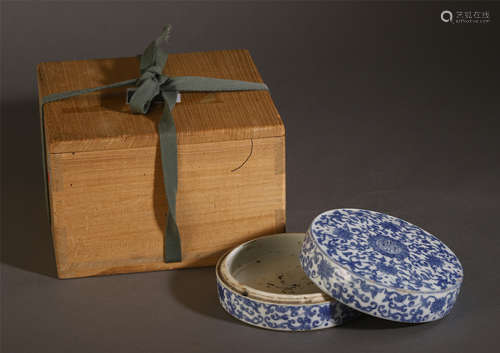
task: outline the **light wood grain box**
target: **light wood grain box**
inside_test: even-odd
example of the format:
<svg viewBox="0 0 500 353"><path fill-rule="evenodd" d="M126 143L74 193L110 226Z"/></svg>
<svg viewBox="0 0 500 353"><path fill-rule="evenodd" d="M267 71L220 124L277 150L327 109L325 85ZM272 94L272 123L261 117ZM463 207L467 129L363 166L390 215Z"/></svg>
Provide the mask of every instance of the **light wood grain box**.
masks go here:
<svg viewBox="0 0 500 353"><path fill-rule="evenodd" d="M164 232L168 207L164 191L160 161L157 128L163 105L157 103L147 115L133 115L125 101L126 88L118 88L45 104L45 140L52 234L59 278L66 278L214 265L218 257L226 250L247 240L260 236L285 231L285 132L283 123L269 93L265 91L205 93L184 93L173 111L178 138L178 173L177 216L181 237L183 261L178 263L164 263ZM99 86L139 77L139 58L125 58L42 63L38 67L39 98L53 93ZM190 75L263 82L247 50L230 50L170 55L164 73L171 76Z"/></svg>

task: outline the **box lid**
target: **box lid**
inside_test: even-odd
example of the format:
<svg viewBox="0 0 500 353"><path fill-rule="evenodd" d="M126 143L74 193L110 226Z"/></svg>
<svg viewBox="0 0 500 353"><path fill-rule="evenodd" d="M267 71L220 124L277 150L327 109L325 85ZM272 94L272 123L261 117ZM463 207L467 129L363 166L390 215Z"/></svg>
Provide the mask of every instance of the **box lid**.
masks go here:
<svg viewBox="0 0 500 353"><path fill-rule="evenodd" d="M314 219L308 231L301 254L301 265L308 276L320 289L345 305L370 315L394 321L418 323L437 320L449 313L457 298L463 278L463 269L456 255L441 241L426 231L406 221L378 212L356 209L337 209L322 213Z"/></svg>
<svg viewBox="0 0 500 353"><path fill-rule="evenodd" d="M53 153L121 149L154 146L158 145L157 123L161 116L163 104L154 104L147 115L132 114L126 102L126 88L116 88L49 103L45 105L45 127L47 151ZM268 91L245 91L239 92L182 93L182 102L177 104L173 111L177 132L177 144L187 144L279 136L284 136L284 125ZM38 67L39 96L43 97L50 94L100 86L139 77L139 57L87 60L41 63ZM227 50L181 54L169 54L164 73L170 76L201 76L258 82L263 81L247 50Z"/></svg>

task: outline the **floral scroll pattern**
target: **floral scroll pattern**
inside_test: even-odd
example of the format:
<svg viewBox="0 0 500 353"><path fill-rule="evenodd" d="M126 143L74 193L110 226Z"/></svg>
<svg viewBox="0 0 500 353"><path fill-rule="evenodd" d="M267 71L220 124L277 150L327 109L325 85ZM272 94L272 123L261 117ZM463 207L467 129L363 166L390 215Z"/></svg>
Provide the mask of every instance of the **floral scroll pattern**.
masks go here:
<svg viewBox="0 0 500 353"><path fill-rule="evenodd" d="M340 209L323 213L313 221L305 239L301 256L301 264L307 275L323 290L341 302L363 312L386 319L404 322L422 322L436 320L446 315L452 308L459 292L463 274L462 268L458 259L449 248L429 233L405 221L383 214L371 211L352 209Z"/></svg>
<svg viewBox="0 0 500 353"><path fill-rule="evenodd" d="M294 305L265 303L242 295L228 288L218 279L217 286L220 302L222 306L229 314L238 319L249 324L263 328L286 331L305 331L325 328L337 326L350 319L357 317L359 313L334 300L325 303Z"/></svg>

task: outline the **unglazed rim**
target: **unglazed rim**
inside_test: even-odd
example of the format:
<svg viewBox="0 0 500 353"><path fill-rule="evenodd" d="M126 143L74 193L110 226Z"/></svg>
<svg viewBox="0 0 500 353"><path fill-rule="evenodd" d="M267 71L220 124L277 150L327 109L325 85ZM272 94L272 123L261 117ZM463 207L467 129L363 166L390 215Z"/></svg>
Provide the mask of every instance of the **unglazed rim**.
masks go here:
<svg viewBox="0 0 500 353"><path fill-rule="evenodd" d="M216 276L218 281L229 290L239 295L247 298L254 301L265 304L274 304L278 305L283 304L289 306L302 306L313 305L324 304L332 302L338 302L335 298L327 297L332 299L326 300L319 302L315 303L301 302L282 302L266 298L257 298L252 295L246 292L242 292L240 288L235 288L226 281L224 276L221 274L219 265L221 261L225 258L227 254L226 253L219 261L217 265L216 272ZM323 297L328 295L322 293Z"/></svg>
<svg viewBox="0 0 500 353"><path fill-rule="evenodd" d="M338 208L334 209L328 210L322 212L313 219L308 228L304 236L310 236L318 250L334 265L343 271L343 273L348 274L346 277L353 278L358 278L370 284L396 291L405 293L419 295L426 294L441 294L451 292L461 288L463 280L463 267L455 253L444 243L438 238L431 233L420 227L406 220L387 214L383 214L398 220L403 221L411 225L421 229L444 245L451 253L455 255L459 264L462 269L462 276L459 283L453 287L438 291L421 291L399 288L398 288L374 281L370 279L352 272L352 271L346 268L330 257L321 247L311 232L311 228L315 221L322 215L327 212L331 212L341 210L363 211L380 213L380 212L363 209L353 208Z"/></svg>
<svg viewBox="0 0 500 353"><path fill-rule="evenodd" d="M323 292L319 287L317 293L307 294L283 294L265 291L254 288L239 281L231 274L230 268L230 264L235 260L238 255L249 243L256 242L267 239L271 237L285 237L288 235L302 235L305 237L306 233L279 233L254 239L241 244L223 255L218 261L216 270L217 276L221 278L223 283L232 290L243 296L269 303L296 305L319 304L337 300ZM300 252L296 255L300 257Z"/></svg>

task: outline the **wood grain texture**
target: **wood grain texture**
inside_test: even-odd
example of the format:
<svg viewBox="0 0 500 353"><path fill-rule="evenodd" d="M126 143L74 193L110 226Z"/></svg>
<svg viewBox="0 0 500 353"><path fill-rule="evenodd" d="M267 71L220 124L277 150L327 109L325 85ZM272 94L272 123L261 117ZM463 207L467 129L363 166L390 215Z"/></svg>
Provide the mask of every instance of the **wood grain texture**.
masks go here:
<svg viewBox="0 0 500 353"><path fill-rule="evenodd" d="M223 252L244 241L263 235L285 231L285 141L283 124L269 93L261 91L208 93L182 93L182 102L177 104L173 112L177 130L178 152L178 169L177 220L181 235L183 262L164 264L164 233L168 208L166 201L160 162L157 125L163 104L155 105L148 115L131 114L125 102L125 88L118 88L50 103L45 106L45 130L53 240L59 278L65 278L213 265ZM39 97L59 92L99 86L138 77L139 59L134 58L90 60L40 64L38 68ZM212 52L169 55L165 73L172 76L192 75L263 82L247 50L232 50Z"/></svg>
<svg viewBox="0 0 500 353"><path fill-rule="evenodd" d="M132 272L163 270L185 267L214 265L218 257L229 248L258 236L284 231L285 211L284 136L249 140L241 140L179 145L179 163L178 222L181 234L183 262L167 264L163 262L165 218L168 209L163 186L158 148L151 147L106 151L49 154L50 193L53 218L53 237L59 278L66 278ZM248 156L253 142L252 155L242 167L233 172Z"/></svg>
<svg viewBox="0 0 500 353"><path fill-rule="evenodd" d="M125 101L125 88L117 88L50 103L45 106L45 127L48 153L54 153L124 149L156 146L158 142L157 123L162 113L162 104L155 104L148 115L136 115L131 113ZM265 91L250 91L244 92L194 93L182 93L182 103L177 104L173 112L178 134L178 144L187 144L278 136L284 136L284 126L269 93ZM38 81L40 98L54 93L100 86L139 77L139 59L135 57L124 58L41 63L38 67ZM165 68L164 73L171 76L189 75L262 82L262 79L247 50L228 50L182 54L170 54Z"/></svg>

